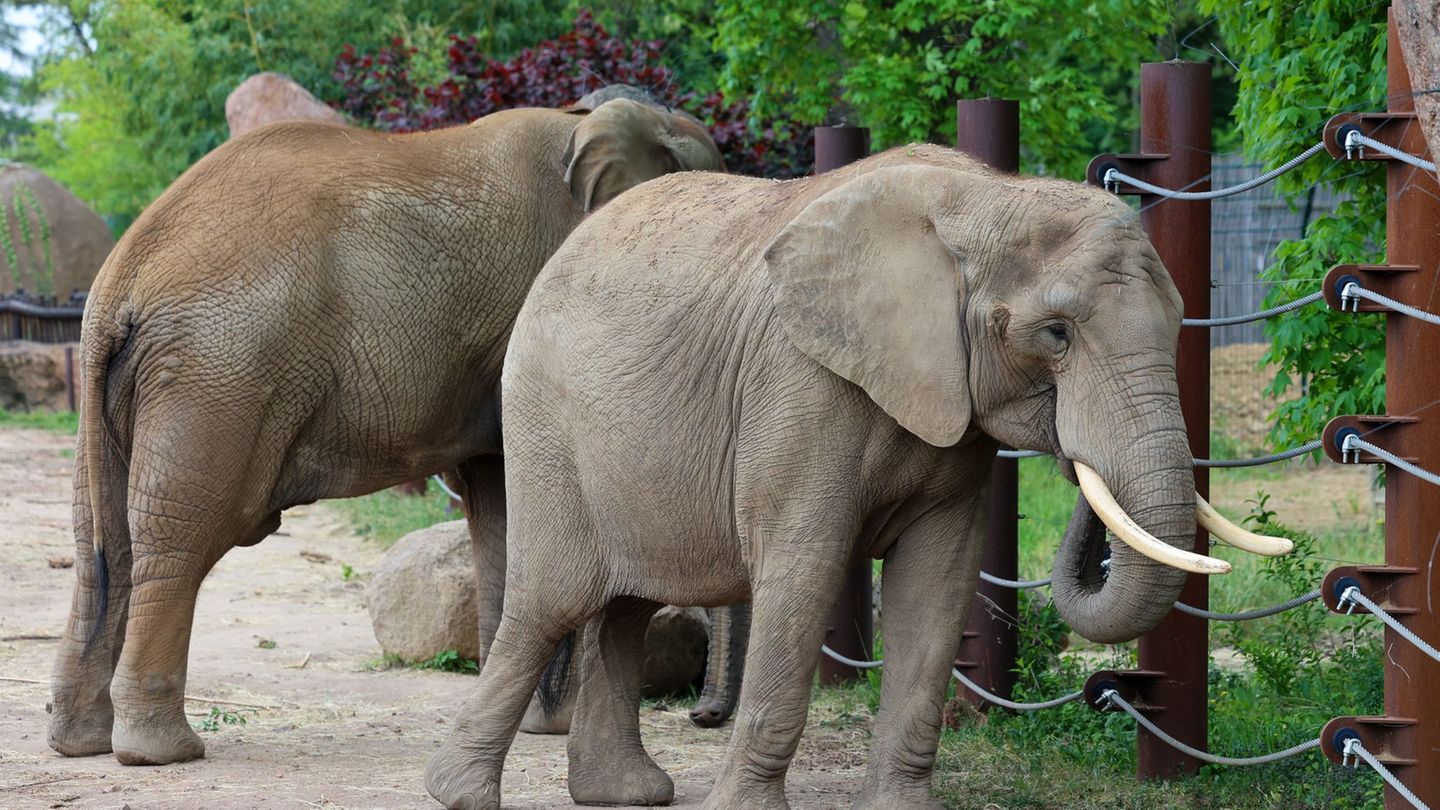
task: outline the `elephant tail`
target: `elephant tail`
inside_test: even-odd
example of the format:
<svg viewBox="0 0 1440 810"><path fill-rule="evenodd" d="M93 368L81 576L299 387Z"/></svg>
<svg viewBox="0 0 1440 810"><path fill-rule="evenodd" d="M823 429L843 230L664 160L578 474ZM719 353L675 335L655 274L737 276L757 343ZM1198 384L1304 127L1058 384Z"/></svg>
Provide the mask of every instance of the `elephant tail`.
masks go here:
<svg viewBox="0 0 1440 810"><path fill-rule="evenodd" d="M92 518L92 543L98 602L95 622L87 638L87 646L99 637L105 625L108 613L109 573L105 551L105 521L106 507L104 487L110 454L106 451L113 445L105 419L105 396L108 371L111 360L124 346L129 334L128 306L121 313L103 312L106 297L103 293L90 297L84 319L82 350L82 400L79 438L86 463L87 475L85 485Z"/></svg>

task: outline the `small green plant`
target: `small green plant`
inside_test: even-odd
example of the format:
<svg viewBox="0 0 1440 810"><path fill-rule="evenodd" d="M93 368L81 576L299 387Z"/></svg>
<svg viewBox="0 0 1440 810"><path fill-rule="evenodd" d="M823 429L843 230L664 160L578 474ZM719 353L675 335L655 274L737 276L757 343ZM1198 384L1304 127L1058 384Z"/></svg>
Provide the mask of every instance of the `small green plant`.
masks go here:
<svg viewBox="0 0 1440 810"><path fill-rule="evenodd" d="M277 647L277 643L273 640L269 639L260 639L257 644L257 647L261 649L274 649Z"/></svg>
<svg viewBox="0 0 1440 810"><path fill-rule="evenodd" d="M349 581L356 577L355 569L349 564L341 563L341 577L342 581Z"/></svg>
<svg viewBox="0 0 1440 810"><path fill-rule="evenodd" d="M197 731L211 733L218 732L222 726L244 726L247 721L246 715L258 715L258 709L243 707L233 710L228 710L218 706L211 706L207 715L192 725Z"/></svg>
<svg viewBox="0 0 1440 810"><path fill-rule="evenodd" d="M445 671L451 672L479 673L478 661L461 656L457 650L450 649L439 652L430 659L412 664L416 669Z"/></svg>

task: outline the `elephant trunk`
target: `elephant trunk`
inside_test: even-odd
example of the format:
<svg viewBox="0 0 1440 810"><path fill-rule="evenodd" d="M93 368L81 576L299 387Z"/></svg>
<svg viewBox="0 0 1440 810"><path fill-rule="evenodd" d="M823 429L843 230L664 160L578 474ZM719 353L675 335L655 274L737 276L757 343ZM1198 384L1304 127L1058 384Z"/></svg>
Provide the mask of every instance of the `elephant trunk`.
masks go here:
<svg viewBox="0 0 1440 810"><path fill-rule="evenodd" d="M1196 501L1191 460L1172 376L1139 398L1148 405L1143 415L1096 421L1111 426L1107 434L1081 442L1086 451L1070 457L1093 468L1114 495L1115 503L1148 533L1165 545L1189 551L1193 546L1196 527ZM1127 542L1110 543L1108 572L1104 566L1107 531L1095 509L1081 494L1066 531L1053 567L1052 593L1058 611L1077 633L1097 643L1116 643L1131 640L1153 628L1169 612L1183 585L1187 573L1141 554ZM1128 409L1109 409L1108 414L1134 413L1135 386L1119 386L1133 401ZM1094 414L1095 398L1086 407Z"/></svg>
<svg viewBox="0 0 1440 810"><path fill-rule="evenodd" d="M717 727L730 717L738 702L750 626L750 602L746 602L719 608L711 608L708 612L711 624L704 686L699 699L690 713L691 721L700 727Z"/></svg>

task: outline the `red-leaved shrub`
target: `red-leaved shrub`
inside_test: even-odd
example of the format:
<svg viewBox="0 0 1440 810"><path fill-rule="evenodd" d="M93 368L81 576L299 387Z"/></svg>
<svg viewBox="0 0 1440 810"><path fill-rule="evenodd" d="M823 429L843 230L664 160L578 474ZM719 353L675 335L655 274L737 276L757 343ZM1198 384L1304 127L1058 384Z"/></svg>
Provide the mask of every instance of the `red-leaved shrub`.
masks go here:
<svg viewBox="0 0 1440 810"><path fill-rule="evenodd" d="M579 13L572 31L541 43L502 63L480 53L475 37L452 36L447 56L449 77L435 86L421 88L409 77L409 60L417 51L398 38L375 54L359 54L348 44L337 58L333 76L343 87L343 97L335 106L357 121L381 129L400 132L432 129L466 123L494 111L518 107L557 107L570 104L593 90L612 84L627 84L646 90L659 103L689 112L707 125L731 172L785 179L806 174L814 163L810 129L782 122L763 125L749 120L747 102L728 103L718 92L704 95L678 89L673 71L662 63L663 41L625 41L608 33L587 11Z"/></svg>

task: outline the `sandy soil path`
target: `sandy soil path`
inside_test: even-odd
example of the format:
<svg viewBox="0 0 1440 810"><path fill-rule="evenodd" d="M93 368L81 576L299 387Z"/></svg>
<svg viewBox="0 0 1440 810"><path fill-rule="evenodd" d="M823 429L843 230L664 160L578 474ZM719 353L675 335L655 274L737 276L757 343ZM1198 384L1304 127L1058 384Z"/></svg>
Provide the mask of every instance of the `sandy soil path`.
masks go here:
<svg viewBox="0 0 1440 810"><path fill-rule="evenodd" d="M342 562L361 572L375 569L380 550L352 535L333 512L321 504L288 512L280 532L254 547L230 552L202 588L193 637L188 694L260 706L244 723L201 733L209 748L205 760L158 768L125 768L108 756L77 759L59 757L46 746L48 685L0 680L0 808L167 808L434 807L421 782L425 760L449 730L450 715L474 682L468 675L373 668L380 655L363 603L364 584L341 579ZM50 558L73 556L69 504L72 438L43 431L0 429L0 678L48 681L56 640L66 618L74 571L49 567ZM848 806L864 772L865 723L821 724L813 719L788 779L791 802L797 809ZM643 711L644 742L656 761L675 778L679 806L698 806L712 782L729 732L692 728L681 706ZM506 808L571 807L565 785L564 738L519 735L505 772ZM200 723L213 705L194 701L187 708ZM301 552L316 552L330 559L317 562Z"/></svg>

